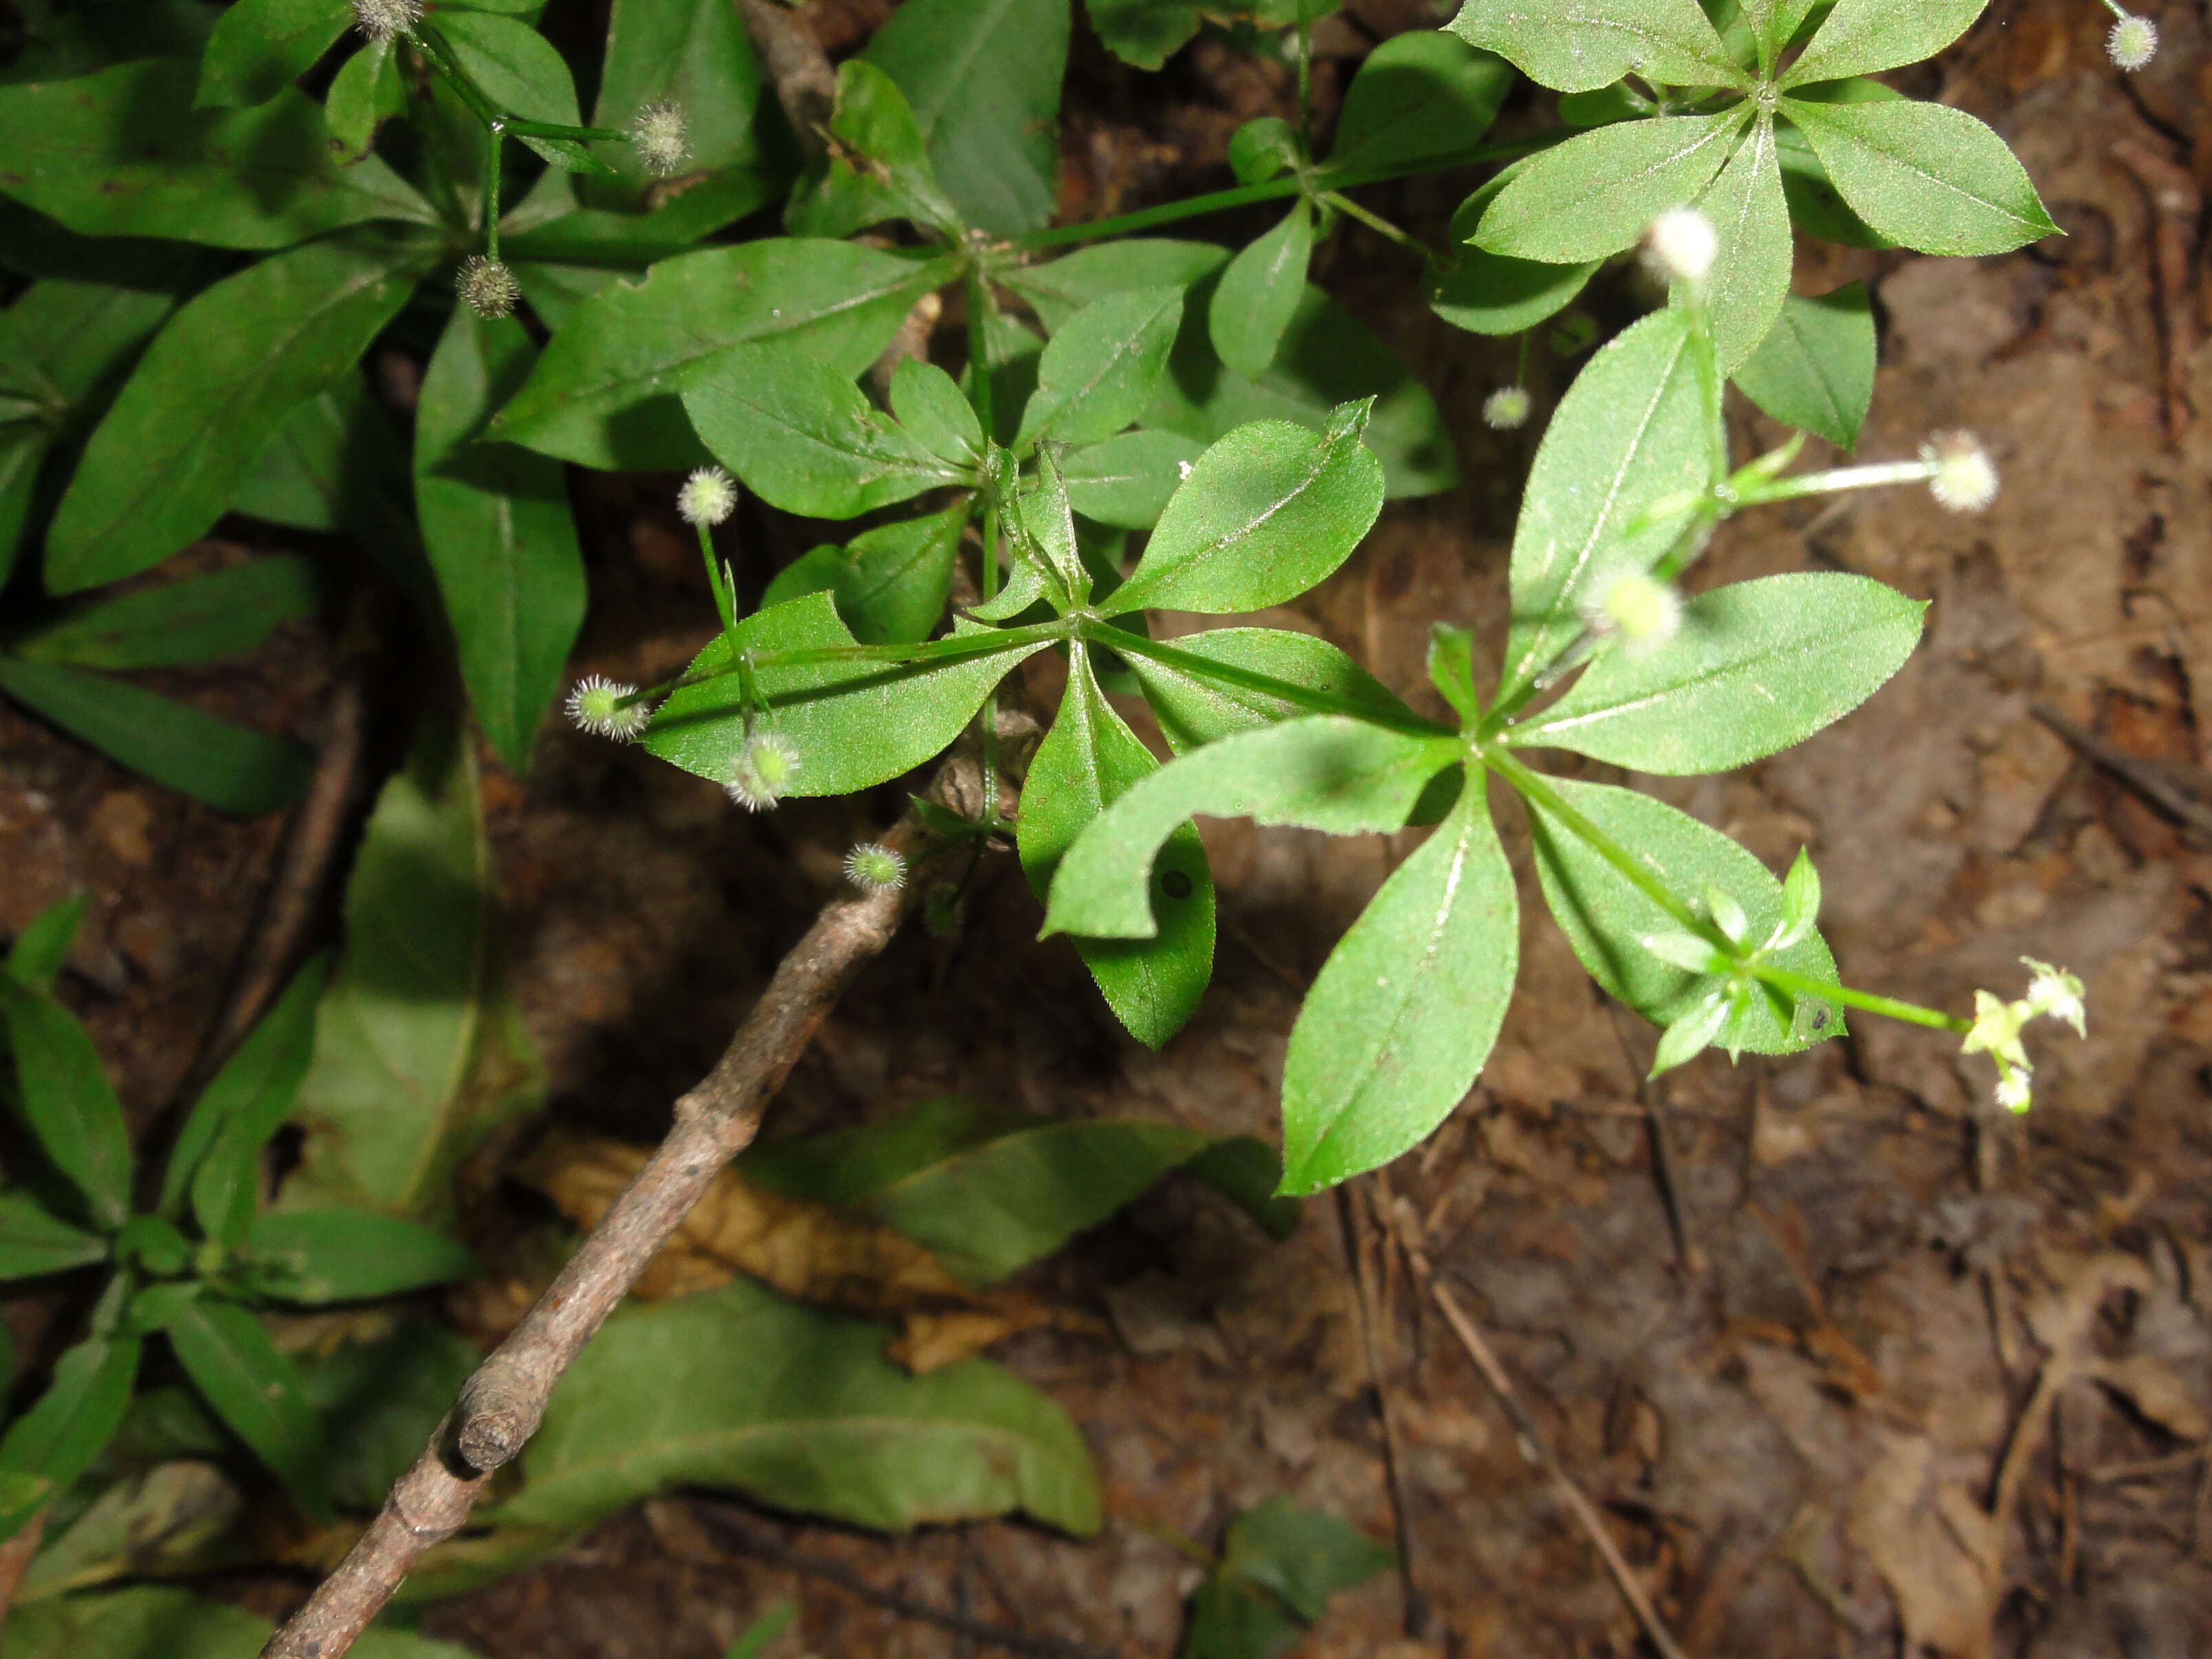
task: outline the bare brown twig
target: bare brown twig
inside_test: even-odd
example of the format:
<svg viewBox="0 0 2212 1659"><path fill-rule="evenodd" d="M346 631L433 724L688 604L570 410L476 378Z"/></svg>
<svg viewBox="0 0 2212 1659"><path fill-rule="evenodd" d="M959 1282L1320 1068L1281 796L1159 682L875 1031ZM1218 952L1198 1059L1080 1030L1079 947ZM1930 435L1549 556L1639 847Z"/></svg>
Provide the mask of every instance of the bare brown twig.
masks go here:
<svg viewBox="0 0 2212 1659"><path fill-rule="evenodd" d="M1425 1638L1431 1622L1431 1604L1417 1583L1409 1494L1406 1488L1402 1449L1387 1376L1381 1313L1374 1289L1374 1263L1355 1183L1346 1182L1335 1188L1334 1199L1348 1266L1352 1273L1370 1382L1376 1392L1376 1417L1382 1433L1384 1473L1390 1502L1402 1601L1402 1630L1409 1638ZM1386 1188L1369 1191L1377 1218L1374 1232L1387 1242L1390 1230L1378 1212L1388 1201Z"/></svg>
<svg viewBox="0 0 2212 1659"><path fill-rule="evenodd" d="M1384 1212L1385 1224L1393 1230L1414 1279L1426 1290L1515 1428L1527 1455L1544 1467L1560 1499L1588 1537L1655 1650L1665 1659L1686 1659L1589 1499L1564 1468L1539 1425L1518 1397L1506 1372L1477 1327L1446 1285L1437 1279L1420 1245L1415 1220L1406 1209L1394 1203Z"/></svg>
<svg viewBox="0 0 2212 1659"><path fill-rule="evenodd" d="M836 73L808 25L777 0L733 0L750 40L767 68L780 102L809 162L817 161L825 149L825 132L836 100Z"/></svg>
<svg viewBox="0 0 2212 1659"><path fill-rule="evenodd" d="M515 1456L538 1425L554 1385L725 1164L754 1139L764 1109L844 988L889 942L923 890L928 848L919 819L910 812L884 840L916 866L902 888L830 902L791 952L710 1074L677 1102L671 1133L511 1334L477 1369L414 1465L395 1485L382 1510L330 1577L264 1648L262 1659L335 1659L345 1653L428 1550L457 1533L492 1473ZM966 752L942 769L932 792L954 809L970 812L981 804L977 765Z"/></svg>

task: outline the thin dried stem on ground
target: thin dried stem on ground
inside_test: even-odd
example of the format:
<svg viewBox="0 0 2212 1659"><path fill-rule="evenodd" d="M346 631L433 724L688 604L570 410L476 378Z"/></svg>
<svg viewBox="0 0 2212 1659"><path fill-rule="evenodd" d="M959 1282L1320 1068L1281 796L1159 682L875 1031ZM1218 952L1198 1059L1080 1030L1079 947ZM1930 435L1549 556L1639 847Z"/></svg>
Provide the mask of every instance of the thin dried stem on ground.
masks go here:
<svg viewBox="0 0 2212 1659"><path fill-rule="evenodd" d="M788 956L709 1075L675 1103L675 1122L667 1137L506 1340L478 1367L415 1463L394 1486L381 1510L334 1571L264 1649L263 1659L340 1659L429 1549L458 1533L492 1474L518 1454L538 1426L556 1383L726 1163L753 1140L763 1112L825 1017L858 973L887 945L924 889L929 860L948 849L927 843L919 817L910 811L883 840L908 858L913 874L902 888L831 900ZM966 749L942 769L930 792L943 804L971 817L981 807L979 765Z"/></svg>
<svg viewBox="0 0 2212 1659"><path fill-rule="evenodd" d="M1334 1198L1346 1256L1353 1281L1366 1360L1382 1437L1385 1480L1390 1503L1403 1606L1402 1626L1405 1636L1417 1639L1427 1637L1433 1621L1431 1602L1417 1583L1415 1540L1404 1474L1404 1462L1384 1351L1383 1314L1377 1305L1371 1242L1379 1238L1387 1246L1389 1225L1380 1217L1380 1202L1364 1206L1350 1182L1335 1188ZM1373 1212L1373 1224L1361 1213L1364 1207Z"/></svg>
<svg viewBox="0 0 2212 1659"><path fill-rule="evenodd" d="M1589 1540L1654 1649L1665 1659L1686 1659L1595 1506L1565 1469L1539 1425L1519 1398L1510 1378L1479 1328L1449 1289L1435 1274L1419 1242L1417 1219L1404 1205L1393 1201L1382 1208L1385 1223L1391 1229L1416 1282L1425 1288L1511 1423L1527 1455L1544 1468L1561 1500Z"/></svg>

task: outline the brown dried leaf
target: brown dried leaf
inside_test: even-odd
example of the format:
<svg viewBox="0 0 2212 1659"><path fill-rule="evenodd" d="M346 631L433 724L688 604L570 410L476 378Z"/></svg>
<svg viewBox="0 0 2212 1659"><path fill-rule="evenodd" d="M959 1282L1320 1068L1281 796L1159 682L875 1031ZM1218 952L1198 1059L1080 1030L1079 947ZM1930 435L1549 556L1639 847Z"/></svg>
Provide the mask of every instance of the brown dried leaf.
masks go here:
<svg viewBox="0 0 2212 1659"><path fill-rule="evenodd" d="M1929 1439L1917 1435L1896 1437L1851 1496L1846 1534L1873 1561L1896 1603L1908 1653L1929 1649L1951 1659L1991 1659L1993 1620L2002 1588L1998 1561L1999 1527L1961 1487L1941 1483L1935 1468L1935 1449Z"/></svg>

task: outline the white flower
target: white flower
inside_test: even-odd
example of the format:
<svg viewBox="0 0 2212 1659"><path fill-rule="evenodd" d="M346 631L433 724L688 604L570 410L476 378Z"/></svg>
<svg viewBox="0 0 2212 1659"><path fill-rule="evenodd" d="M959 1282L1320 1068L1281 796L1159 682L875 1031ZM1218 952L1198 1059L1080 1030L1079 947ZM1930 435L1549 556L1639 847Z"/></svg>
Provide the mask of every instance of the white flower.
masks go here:
<svg viewBox="0 0 2212 1659"><path fill-rule="evenodd" d="M749 811L771 810L787 792L799 765L798 751L789 740L775 732L757 732L747 738L734 763L724 788L732 800Z"/></svg>
<svg viewBox="0 0 2212 1659"><path fill-rule="evenodd" d="M639 112L632 126L632 138L649 170L664 175L673 173L689 158L687 120L680 106L672 100L647 105Z"/></svg>
<svg viewBox="0 0 2212 1659"><path fill-rule="evenodd" d="M1495 430L1511 430L1519 428L1526 423L1532 410L1532 397L1525 388L1516 386L1498 388L1487 398L1482 407L1482 417L1487 426Z"/></svg>
<svg viewBox="0 0 2212 1659"><path fill-rule="evenodd" d="M1960 431L1938 434L1921 447L1921 459L1934 469L1929 485L1938 503L1954 513L1978 513L1988 507L1998 494L1999 475L1990 458L1978 439L1969 433Z"/></svg>
<svg viewBox="0 0 2212 1659"><path fill-rule="evenodd" d="M692 471L679 489L676 501L679 515L687 522L698 526L719 525L730 518L737 501L736 486L730 475L719 466L709 465Z"/></svg>
<svg viewBox="0 0 2212 1659"><path fill-rule="evenodd" d="M2021 957L2021 962L2034 971L2025 1000L2034 1015L2051 1018L2073 1026L2077 1035L2086 1038L2086 1014L2083 982L2076 976L2063 969L2032 958Z"/></svg>
<svg viewBox="0 0 2212 1659"><path fill-rule="evenodd" d="M505 318L512 313L520 294L518 283L511 269L500 260L474 254L463 262L456 278L456 291L477 317L489 319Z"/></svg>
<svg viewBox="0 0 2212 1659"><path fill-rule="evenodd" d="M635 739L648 725L653 711L644 701L625 701L637 697L635 687L593 674L575 684L565 705L571 723L586 732L622 741Z"/></svg>
<svg viewBox="0 0 2212 1659"><path fill-rule="evenodd" d="M423 17L422 0L351 0L356 27L371 42L384 42L410 30Z"/></svg>
<svg viewBox="0 0 2212 1659"><path fill-rule="evenodd" d="M2157 25L2148 17L2124 14L2113 26L2108 36L2107 46L2111 60L2124 71L2135 72L2145 68L2156 55L2160 40Z"/></svg>
<svg viewBox="0 0 2212 1659"><path fill-rule="evenodd" d="M1657 274L1671 282L1702 283L1708 277L1717 256L1717 235L1711 221L1695 208L1681 207L1664 212L1650 227L1645 239L1645 257Z"/></svg>
<svg viewBox="0 0 2212 1659"><path fill-rule="evenodd" d="M2082 984L2078 977L2050 964L2023 957L2034 974L2026 997L2005 1003L1986 990L1976 990L1976 1017L1962 1043L1962 1053L1989 1052L1997 1068L1996 1098L2002 1108L2016 1114L2027 1111L2031 1104L2033 1065L2020 1036L2026 1023L2037 1017L2049 1017L2073 1026L2078 1035L2087 1036Z"/></svg>
<svg viewBox="0 0 2212 1659"><path fill-rule="evenodd" d="M878 843L864 843L852 848L844 860L844 871L849 882L863 892L871 894L897 889L903 884L906 875L905 860L896 852Z"/></svg>
<svg viewBox="0 0 2212 1659"><path fill-rule="evenodd" d="M1675 588L1632 566L1600 577L1583 608L1583 623L1595 634L1618 635L1630 653L1642 655L1666 643L1679 629L1682 611L1681 600Z"/></svg>

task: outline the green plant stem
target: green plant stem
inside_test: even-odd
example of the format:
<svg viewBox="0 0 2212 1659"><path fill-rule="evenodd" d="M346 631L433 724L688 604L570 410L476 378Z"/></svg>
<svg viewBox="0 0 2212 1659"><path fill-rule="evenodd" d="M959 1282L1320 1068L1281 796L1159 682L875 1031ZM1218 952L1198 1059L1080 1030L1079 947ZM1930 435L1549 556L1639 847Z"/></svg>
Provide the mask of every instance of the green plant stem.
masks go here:
<svg viewBox="0 0 2212 1659"><path fill-rule="evenodd" d="M725 567L718 565L713 545L710 526L700 521L695 526L711 592L714 596L723 629L726 635L735 627L735 596Z"/></svg>
<svg viewBox="0 0 2212 1659"><path fill-rule="evenodd" d="M1717 491L1728 484L1732 471L1723 397L1724 382L1719 370L1705 288L1702 283L1685 283L1692 349L1698 376L1709 443L1710 484Z"/></svg>
<svg viewBox="0 0 2212 1659"><path fill-rule="evenodd" d="M1253 185L1206 194L1107 219L1054 228L1016 239L1011 246L1024 252L1037 252L1061 246L1127 234L1190 218L1298 195L1311 183L1340 191L1364 185L1515 158L1541 149L1573 135L1565 131L1507 143L1479 147L1456 154L1395 167L1347 171L1334 177L1326 167L1316 170L1310 181L1292 173Z"/></svg>
<svg viewBox="0 0 2212 1659"><path fill-rule="evenodd" d="M983 274L971 267L967 276L970 398L987 445L995 441L994 393L988 333L992 301ZM999 776L997 744L998 704L995 686L984 700L979 712L981 744L979 764L983 818L988 826L999 823ZM999 571L997 539L999 503L993 498L986 503L978 579L981 598L986 605L997 596Z"/></svg>
<svg viewBox="0 0 2212 1659"><path fill-rule="evenodd" d="M501 134L497 129L487 127L486 131L486 166L484 186L485 208L484 212L487 258L495 264L498 261L502 174L501 160Z"/></svg>
<svg viewBox="0 0 2212 1659"><path fill-rule="evenodd" d="M629 136L617 131L534 121L500 109L469 73L441 32L428 22L417 22L410 34L471 110L496 138L501 135L577 141L624 141Z"/></svg>
<svg viewBox="0 0 2212 1659"><path fill-rule="evenodd" d="M1425 737L1455 736L1451 728L1412 715L1388 717L1372 706L1338 695L1295 684L1242 666L1218 661L1094 619L1085 619L1079 623L1079 635L1087 642L1124 656L1144 657L1198 678L1257 693L1320 714L1348 716L1371 725Z"/></svg>
<svg viewBox="0 0 2212 1659"><path fill-rule="evenodd" d="M1788 994L1839 1004L1931 1029L1942 1030L1962 1036L1972 1028L1971 1019L1841 985L1827 983L1770 965L1753 963L1747 970L1757 978Z"/></svg>
<svg viewBox="0 0 2212 1659"><path fill-rule="evenodd" d="M1935 463L1914 460L1836 469L1774 479L1743 494L1742 505L1759 505L1845 490L1928 482L1936 475Z"/></svg>
<svg viewBox="0 0 2212 1659"><path fill-rule="evenodd" d="M1319 199L1374 231L1393 243L1417 254L1431 265L1444 264L1443 256L1415 237L1357 204L1339 191L1328 191L1322 192Z"/></svg>

